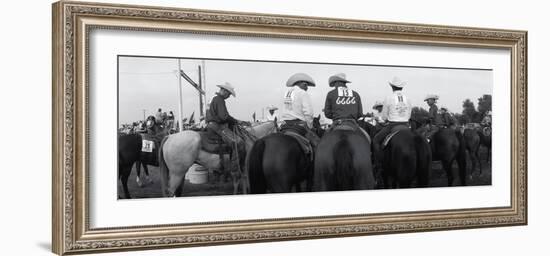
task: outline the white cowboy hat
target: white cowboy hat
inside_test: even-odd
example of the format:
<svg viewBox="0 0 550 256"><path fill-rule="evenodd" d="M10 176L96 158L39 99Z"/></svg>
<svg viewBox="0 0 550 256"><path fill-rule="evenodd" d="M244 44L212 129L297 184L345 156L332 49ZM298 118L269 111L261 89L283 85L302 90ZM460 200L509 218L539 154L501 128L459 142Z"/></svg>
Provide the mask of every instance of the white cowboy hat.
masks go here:
<svg viewBox="0 0 550 256"><path fill-rule="evenodd" d="M399 88L403 88L406 84L407 83L403 81L398 77L393 77L393 79L387 83L389 83L389 85Z"/></svg>
<svg viewBox="0 0 550 256"><path fill-rule="evenodd" d="M374 109L377 107L385 105L381 102L379 101L378 101L377 100L373 106L373 110Z"/></svg>
<svg viewBox="0 0 550 256"><path fill-rule="evenodd" d="M289 87L291 87L295 85L297 82L304 81L309 83L308 87L309 86L310 86L314 87L315 85L313 78L308 75L304 73L297 73L293 75L287 80L286 86Z"/></svg>
<svg viewBox="0 0 550 256"><path fill-rule="evenodd" d="M426 100L431 99L438 100L439 99L438 95L433 94L429 94L425 97L424 101L428 101Z"/></svg>
<svg viewBox="0 0 550 256"><path fill-rule="evenodd" d="M224 89L230 92L230 94L234 96L235 97L236 97L236 93L234 88L230 83L226 82L223 84L215 85L218 86L220 88Z"/></svg>
<svg viewBox="0 0 550 256"><path fill-rule="evenodd" d="M275 106L271 105L272 106L268 106L267 109L270 110L277 110L279 109Z"/></svg>
<svg viewBox="0 0 550 256"><path fill-rule="evenodd" d="M332 87L332 83L337 81L341 81L345 83L349 83L352 82L346 79L346 75L343 73L339 73L334 75L333 75L329 77L329 86Z"/></svg>

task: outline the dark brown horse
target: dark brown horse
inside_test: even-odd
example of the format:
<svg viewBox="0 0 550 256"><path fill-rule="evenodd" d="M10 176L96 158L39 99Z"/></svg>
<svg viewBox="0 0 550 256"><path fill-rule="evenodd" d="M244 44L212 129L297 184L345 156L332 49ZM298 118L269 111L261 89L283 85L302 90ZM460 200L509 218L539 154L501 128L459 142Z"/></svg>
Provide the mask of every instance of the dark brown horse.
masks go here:
<svg viewBox="0 0 550 256"><path fill-rule="evenodd" d="M430 144L433 153L432 157L434 161L441 161L443 167L446 172L448 181L448 186L453 186L457 176L453 170L453 164L456 160L459 169L458 176L461 185L466 186L466 149L464 139L461 133L455 129L447 128L442 128L433 135Z"/></svg>
<svg viewBox="0 0 550 256"><path fill-rule="evenodd" d="M247 157L246 168L248 172L250 191L253 194L266 193L280 193L291 192L293 188L298 192L302 192L301 183L306 180L306 191L311 191L313 163L302 147L294 137L281 133L274 133L266 136L256 141L253 145Z"/></svg>
<svg viewBox="0 0 550 256"><path fill-rule="evenodd" d="M431 151L427 142L424 137L407 127L403 126L399 130L389 141L383 149L383 153L382 170L379 170L383 180L383 186L378 187L391 188L410 188L416 180L416 187L427 187L429 184L429 177L431 170ZM360 124L366 131L370 133L372 137L381 129L365 122L360 122Z"/></svg>
<svg viewBox="0 0 550 256"><path fill-rule="evenodd" d="M160 140L168 134L168 129L156 124L153 116L149 116L147 119L149 126L149 134L144 134L140 133L124 135L119 135L118 140L118 162L119 166L118 171L118 176L122 184L125 196L125 198L131 198L127 185L133 164L136 163L137 178L138 186L139 184L140 168L143 164L148 177L148 172L147 165L159 166L158 161L158 149L160 144ZM156 141L150 152L143 152L143 140Z"/></svg>
<svg viewBox="0 0 550 256"><path fill-rule="evenodd" d="M312 130L316 133L319 138L322 138L325 132L325 131L322 127L320 123L320 115L317 115L319 116L313 118L313 120L312 124L313 128Z"/></svg>
<svg viewBox="0 0 550 256"><path fill-rule="evenodd" d="M492 148L492 137L490 131L489 133L485 132L481 129L480 128L477 132L480 138L480 144L486 147L487 149L487 161L488 163L491 162Z"/></svg>
<svg viewBox="0 0 550 256"><path fill-rule="evenodd" d="M142 143L141 134L119 134L118 139L118 177L122 184L123 190L124 190L125 198L131 198L128 188L128 178L131 172L132 167L136 161L140 158Z"/></svg>
<svg viewBox="0 0 550 256"><path fill-rule="evenodd" d="M479 166L480 176L482 173L482 166L479 154L480 143L481 143L479 134L473 129L467 128L464 131L463 138L464 136L465 147L468 153L472 166L471 170L470 175L473 174L476 168L476 164L480 165Z"/></svg>
<svg viewBox="0 0 550 256"><path fill-rule="evenodd" d="M318 146L315 154L314 171L314 191L362 190L374 188L376 183L374 178L371 157L371 147L369 142L366 138L360 131L342 130L335 129L325 134Z"/></svg>

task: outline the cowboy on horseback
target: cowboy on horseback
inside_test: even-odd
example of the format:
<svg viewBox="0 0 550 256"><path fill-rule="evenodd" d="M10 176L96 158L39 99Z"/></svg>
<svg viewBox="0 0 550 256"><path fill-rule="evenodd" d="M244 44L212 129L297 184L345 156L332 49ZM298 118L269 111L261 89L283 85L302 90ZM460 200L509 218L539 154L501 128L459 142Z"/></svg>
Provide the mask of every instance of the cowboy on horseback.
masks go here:
<svg viewBox="0 0 550 256"><path fill-rule="evenodd" d="M451 116L451 115L446 107L441 107L440 110L441 116L443 123L444 127L448 127L454 129L456 129L456 122L455 118Z"/></svg>
<svg viewBox="0 0 550 256"><path fill-rule="evenodd" d="M424 101L426 101L429 107L428 116L428 130L426 134L426 137L428 141L430 141L433 135L439 131L439 129L444 127L445 125L441 116L438 112L438 108L435 102L439 99L438 95L430 94L425 97Z"/></svg>
<svg viewBox="0 0 550 256"><path fill-rule="evenodd" d="M245 122L233 118L229 113L226 106L225 100L232 95L236 98L236 94L233 86L227 82L223 84L217 85L220 89L212 100L205 119L207 124L206 129L219 135L225 143L232 146L236 145L237 152L233 152L231 156L231 161L234 166L238 166L238 160L237 154L246 154L244 142L241 138L234 133L230 128L236 125L242 124Z"/></svg>
<svg viewBox="0 0 550 256"><path fill-rule="evenodd" d="M360 95L347 87L347 83L351 83L346 78L346 74L341 73L333 75L329 79L329 86L335 88L328 93L325 102L324 113L327 118L333 120L332 129L342 125L346 125L351 127L355 130L360 130L367 138L370 142L370 138L366 132L357 125L357 120L363 116L363 109Z"/></svg>
<svg viewBox="0 0 550 256"><path fill-rule="evenodd" d="M378 124L382 125L386 122L385 121L382 117L382 112L384 104L383 102L377 101L376 101L372 108L373 108L374 111L373 116L374 123L372 124L375 126Z"/></svg>
<svg viewBox="0 0 550 256"><path fill-rule="evenodd" d="M389 83L392 89L393 94L384 100L381 116L383 120L387 122L387 125L374 136L373 143L374 154L376 162L381 163L383 159L382 148L382 141L392 132L395 127L402 126L408 127L408 123L411 116L412 107L408 99L402 91L406 83L395 76Z"/></svg>
<svg viewBox="0 0 550 256"><path fill-rule="evenodd" d="M294 127L300 130L303 135L307 138L314 148L318 145L320 139L311 129L313 126L313 108L310 96L307 92L308 87L315 87L315 82L309 75L302 73L296 73L287 80L286 87L288 87L284 97L284 111L281 118L284 122L284 126Z"/></svg>
<svg viewBox="0 0 550 256"><path fill-rule="evenodd" d="M278 108L272 105L268 107L267 106L268 113L265 120L266 121L276 122L278 118L276 113L274 112L279 109Z"/></svg>

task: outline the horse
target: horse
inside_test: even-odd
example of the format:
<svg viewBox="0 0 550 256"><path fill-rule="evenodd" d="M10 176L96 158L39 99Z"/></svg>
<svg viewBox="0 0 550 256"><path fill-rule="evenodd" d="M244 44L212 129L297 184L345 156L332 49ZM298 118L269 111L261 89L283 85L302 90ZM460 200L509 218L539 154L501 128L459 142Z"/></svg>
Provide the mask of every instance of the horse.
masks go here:
<svg viewBox="0 0 550 256"><path fill-rule="evenodd" d="M124 192L126 198L131 198L128 188L128 178L130 174L133 164L139 159L141 151L142 145L142 137L138 134L119 134L118 139L118 179L121 181Z"/></svg>
<svg viewBox="0 0 550 256"><path fill-rule="evenodd" d="M316 133L319 138L322 138L325 132L325 131L322 127L320 123L320 115L317 115L319 116L313 118L312 127L313 127L312 130Z"/></svg>
<svg viewBox="0 0 550 256"><path fill-rule="evenodd" d="M378 175L382 176L383 186L378 187L391 188L410 188L416 179L416 187L427 187L429 184L429 175L431 171L431 151L429 145L422 135L414 131L408 127L404 126L394 128L396 132L383 148L383 158L381 162L382 167ZM358 123L373 137L380 131L382 127L378 125L374 126L366 121Z"/></svg>
<svg viewBox="0 0 550 256"><path fill-rule="evenodd" d="M487 158L486 162L488 163L491 161L492 147L492 138L491 133L489 128L489 133L485 132L488 129L479 129L478 128L477 133L480 138L480 144L486 147L487 149Z"/></svg>
<svg viewBox="0 0 550 256"><path fill-rule="evenodd" d="M455 177L453 170L453 164L455 160L459 168L458 178L460 179L460 184L464 186L466 185L466 150L464 138L461 133L461 132L455 129L446 127L441 127L436 133L432 135L432 139L429 142L432 153L432 161L441 161L442 164L447 176L448 186L454 186ZM417 129L417 133L425 135L428 126L424 125Z"/></svg>
<svg viewBox="0 0 550 256"><path fill-rule="evenodd" d="M154 146L151 152L143 152L142 149L144 139L159 139L167 135L168 133L167 129L161 127L153 121L150 128L155 131L154 135L138 133L126 134L120 134L118 138L118 158L119 166L118 170L119 174L118 177L122 184L124 192L126 198L131 198L127 185L133 164L136 163L136 170L137 174L136 181L141 188L142 185L140 178L141 171L140 168L143 165L146 175L146 180L151 181L147 167L149 165L158 166L158 157L157 150L158 145ZM151 115L148 119L154 120Z"/></svg>
<svg viewBox="0 0 550 256"><path fill-rule="evenodd" d="M162 192L164 197L181 196L183 191L184 177L190 167L196 163L209 169L218 169L222 167L222 161L226 161L230 158L228 154L221 155L207 152L201 149L201 136L198 131L187 130L167 136L162 140L159 152L159 162L161 177ZM252 145L254 139L262 137L277 130L274 122L267 122L258 124L247 128L245 133L248 134L245 138L245 148L249 149ZM240 184L243 189L243 193L247 191L247 183L245 183L246 177L242 177L243 172L232 172L234 189L233 193L236 195ZM238 155L240 166L245 166L244 161L246 156ZM238 154L238 152L233 153Z"/></svg>
<svg viewBox="0 0 550 256"><path fill-rule="evenodd" d="M481 141L479 135L474 129L466 128L463 135L465 144L466 152L467 150L472 166L471 173L473 173L474 172L476 168L476 164L480 165L479 166L480 175L482 175L482 167L481 160L479 154L479 150Z"/></svg>
<svg viewBox="0 0 550 256"><path fill-rule="evenodd" d="M260 194L269 192L274 193L282 193L291 192L294 187L296 192L301 192L301 182L306 180L306 191L311 191L312 183L312 168L313 164L311 159L297 140L298 139L284 133L274 133L259 139L254 143L247 157L246 169L248 173L251 194Z"/></svg>
<svg viewBox="0 0 550 256"><path fill-rule="evenodd" d="M375 183L371 159L371 145L367 138L360 131L341 129L337 127L329 132L325 133L317 147L315 154L313 180L313 191L333 191L374 189Z"/></svg>

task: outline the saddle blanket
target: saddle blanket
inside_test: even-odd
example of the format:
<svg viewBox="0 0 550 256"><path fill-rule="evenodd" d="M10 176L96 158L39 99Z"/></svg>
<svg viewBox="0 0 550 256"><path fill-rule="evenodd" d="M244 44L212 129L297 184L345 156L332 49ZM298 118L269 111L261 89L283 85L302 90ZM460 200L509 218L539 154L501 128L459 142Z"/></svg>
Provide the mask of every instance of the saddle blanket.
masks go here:
<svg viewBox="0 0 550 256"><path fill-rule="evenodd" d="M155 145L154 141L146 140L142 140L142 147L141 151L144 152L152 153L155 146Z"/></svg>
<svg viewBox="0 0 550 256"><path fill-rule="evenodd" d="M345 121L344 122L340 122L334 125L333 126L331 130L341 130L356 131L360 131L366 138L369 144L371 144L371 138L369 134L363 129L358 126L355 122Z"/></svg>
<svg viewBox="0 0 550 256"><path fill-rule="evenodd" d="M304 153L310 157L310 160L313 160L314 155L313 154L313 148L310 143L308 139L301 135L293 131L289 130L286 131L282 133L284 134L293 137L298 143L304 152Z"/></svg>
<svg viewBox="0 0 550 256"><path fill-rule="evenodd" d="M201 137L201 149L204 151L215 154L229 154L232 150L230 149L232 149L231 145L229 145L225 144L222 138L217 134L213 132L209 131L205 131L203 132L199 132L199 133Z"/></svg>
<svg viewBox="0 0 550 256"><path fill-rule="evenodd" d="M399 126L394 127L389 135L386 136L383 141L382 146L384 148L388 145L392 138L401 131L403 130L410 129L406 126L402 125L397 125Z"/></svg>

